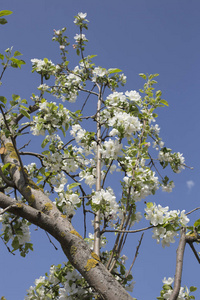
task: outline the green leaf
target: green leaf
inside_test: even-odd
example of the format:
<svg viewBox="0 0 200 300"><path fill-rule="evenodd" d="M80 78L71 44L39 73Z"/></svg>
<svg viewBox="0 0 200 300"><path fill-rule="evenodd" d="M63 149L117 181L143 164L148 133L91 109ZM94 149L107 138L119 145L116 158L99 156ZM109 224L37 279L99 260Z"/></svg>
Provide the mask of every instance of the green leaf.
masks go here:
<svg viewBox="0 0 200 300"><path fill-rule="evenodd" d="M44 139L41 145L42 149L43 148L48 144L49 140L48 139Z"/></svg>
<svg viewBox="0 0 200 300"><path fill-rule="evenodd" d="M89 59L91 59L97 56L98 55L90 55L86 57Z"/></svg>
<svg viewBox="0 0 200 300"><path fill-rule="evenodd" d="M151 208L153 205L153 203L151 202L147 202L149 203L146 203L147 208Z"/></svg>
<svg viewBox="0 0 200 300"><path fill-rule="evenodd" d="M195 221L194 226L195 227L199 226L200 224L200 219L199 219Z"/></svg>
<svg viewBox="0 0 200 300"><path fill-rule="evenodd" d="M193 286L190 287L190 292L193 292L197 290L197 287Z"/></svg>
<svg viewBox="0 0 200 300"><path fill-rule="evenodd" d="M22 64L27 64L22 60L17 59L13 57L10 59L12 61L11 66L17 68L18 66L20 69Z"/></svg>
<svg viewBox="0 0 200 300"><path fill-rule="evenodd" d="M13 13L12 11L7 10L4 10L0 11L0 17L7 15L9 15Z"/></svg>
<svg viewBox="0 0 200 300"><path fill-rule="evenodd" d="M107 70L109 71L108 72L111 74L121 72L123 71L117 68L111 68Z"/></svg>
<svg viewBox="0 0 200 300"><path fill-rule="evenodd" d="M7 164L3 165L2 170L3 172L9 165L10 167L11 163L5 163Z"/></svg>
<svg viewBox="0 0 200 300"><path fill-rule="evenodd" d="M44 155L49 155L50 153L50 151L48 150L46 150L41 153ZM43 174L42 171L41 173Z"/></svg>
<svg viewBox="0 0 200 300"><path fill-rule="evenodd" d="M15 237L12 243L12 246L14 250L17 250L19 247L19 241L17 237Z"/></svg>
<svg viewBox="0 0 200 300"><path fill-rule="evenodd" d="M162 91L160 90L159 89L156 93L156 97L160 97L162 95Z"/></svg>
<svg viewBox="0 0 200 300"><path fill-rule="evenodd" d="M82 184L79 183L73 183L68 186L68 190L69 190Z"/></svg>
<svg viewBox="0 0 200 300"><path fill-rule="evenodd" d="M0 59L3 60L4 60L4 55L0 53Z"/></svg>
<svg viewBox="0 0 200 300"><path fill-rule="evenodd" d="M147 77L146 76L144 73L140 73L139 76L146 80Z"/></svg>
<svg viewBox="0 0 200 300"><path fill-rule="evenodd" d="M27 110L29 110L29 108L23 105L20 105L20 108Z"/></svg>
<svg viewBox="0 0 200 300"><path fill-rule="evenodd" d="M17 56L21 56L22 55L19 51L15 51L14 53L14 57Z"/></svg>
<svg viewBox="0 0 200 300"><path fill-rule="evenodd" d="M12 99L15 101L19 99L21 97L19 95L13 94L12 95Z"/></svg>
<svg viewBox="0 0 200 300"><path fill-rule="evenodd" d="M7 102L7 101L6 97L2 96L0 96L0 101L4 103L5 105Z"/></svg>
<svg viewBox="0 0 200 300"><path fill-rule="evenodd" d="M30 115L26 110L22 109L19 110L21 114L22 114L29 119L30 119Z"/></svg>
<svg viewBox="0 0 200 300"><path fill-rule="evenodd" d="M37 182L36 183L38 184L42 181L44 180L43 176L38 175L37 178Z"/></svg>
<svg viewBox="0 0 200 300"><path fill-rule="evenodd" d="M7 22L8 21L4 18L0 18L0 23L1 25L5 25Z"/></svg>
<svg viewBox="0 0 200 300"><path fill-rule="evenodd" d="M167 101L162 99L160 102L161 103L167 106L169 106Z"/></svg>

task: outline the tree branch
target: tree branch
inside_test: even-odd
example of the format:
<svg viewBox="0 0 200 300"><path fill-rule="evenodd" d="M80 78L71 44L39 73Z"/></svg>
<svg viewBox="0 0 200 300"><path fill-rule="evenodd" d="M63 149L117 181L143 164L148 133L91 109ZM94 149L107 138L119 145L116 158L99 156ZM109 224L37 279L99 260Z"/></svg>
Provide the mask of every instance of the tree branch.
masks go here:
<svg viewBox="0 0 200 300"><path fill-rule="evenodd" d="M128 272L127 271L126 278L127 278L130 273L133 266L138 255L140 246L144 235L144 234L143 232L139 241L139 243L136 249L135 256L131 265Z"/></svg>
<svg viewBox="0 0 200 300"><path fill-rule="evenodd" d="M174 287L171 297L170 295L170 300L176 300L178 296L180 290L182 273L183 265L183 258L185 249L186 241L186 228L182 228L181 231L181 235L178 248L177 250L176 265L176 271L175 276Z"/></svg>

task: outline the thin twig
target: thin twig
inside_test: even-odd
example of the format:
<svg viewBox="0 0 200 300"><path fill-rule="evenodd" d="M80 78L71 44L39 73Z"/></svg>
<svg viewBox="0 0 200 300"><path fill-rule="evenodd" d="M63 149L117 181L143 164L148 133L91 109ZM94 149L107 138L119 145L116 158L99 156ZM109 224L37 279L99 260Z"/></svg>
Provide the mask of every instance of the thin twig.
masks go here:
<svg viewBox="0 0 200 300"><path fill-rule="evenodd" d="M10 254L15 255L15 253L13 253L7 245L3 238L1 236L1 239L6 247L9 253L12 253Z"/></svg>
<svg viewBox="0 0 200 300"><path fill-rule="evenodd" d="M140 237L139 243L136 249L135 255L132 263L130 267L128 272L127 273L125 278L127 278L130 273L133 266L138 255L140 246L144 235L144 233L142 233L141 238Z"/></svg>
<svg viewBox="0 0 200 300"><path fill-rule="evenodd" d="M4 214L5 212L13 208L17 208L18 206L14 204L12 205L11 205L5 208L4 210L0 211L0 215Z"/></svg>
<svg viewBox="0 0 200 300"><path fill-rule="evenodd" d="M125 229L119 230L121 229L117 230L119 229L113 230L104 230L104 232L112 232L127 233L135 233L147 230L152 228L156 226L151 225L153 226L151 226L135 230L123 230Z"/></svg>
<svg viewBox="0 0 200 300"><path fill-rule="evenodd" d="M55 250L59 250L58 249L52 241L49 236L48 232L46 230L45 232L48 238L50 243L54 246Z"/></svg>
<svg viewBox="0 0 200 300"><path fill-rule="evenodd" d="M195 248L194 247L193 243L188 242L188 243L192 250L194 254L197 259L197 260L200 264L200 258Z"/></svg>
<svg viewBox="0 0 200 300"><path fill-rule="evenodd" d="M81 114L83 110L91 94L89 94L86 99L81 109ZM91 90L92 92L94 88L95 88L96 84L94 84Z"/></svg>
<svg viewBox="0 0 200 300"><path fill-rule="evenodd" d="M185 214L188 215L194 212L195 211L200 209L200 207L198 207L194 209L187 213Z"/></svg>

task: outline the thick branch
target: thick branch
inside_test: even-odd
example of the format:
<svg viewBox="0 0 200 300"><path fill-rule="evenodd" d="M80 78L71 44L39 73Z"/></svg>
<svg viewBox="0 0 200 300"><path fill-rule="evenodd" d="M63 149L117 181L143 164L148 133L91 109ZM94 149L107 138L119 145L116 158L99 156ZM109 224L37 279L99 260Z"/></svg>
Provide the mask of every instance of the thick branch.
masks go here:
<svg viewBox="0 0 200 300"><path fill-rule="evenodd" d="M27 220L43 229L53 236L61 245L64 252L72 264L82 275L87 281L90 286L92 287L107 300L131 300L132 298L119 283L108 271L105 267L91 251L89 247L79 234L75 230L71 224L57 209L52 202L52 209L54 212L54 217L51 213L51 217L48 213L40 211L23 203L18 203L13 199L0 192L0 206L4 209L8 208L9 211Z"/></svg>

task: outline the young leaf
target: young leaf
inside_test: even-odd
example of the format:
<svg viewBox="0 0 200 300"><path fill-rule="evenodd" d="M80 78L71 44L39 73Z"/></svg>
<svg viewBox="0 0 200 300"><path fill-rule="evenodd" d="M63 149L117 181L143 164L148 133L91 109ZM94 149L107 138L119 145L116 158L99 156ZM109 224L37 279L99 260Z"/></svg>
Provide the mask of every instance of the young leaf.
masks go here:
<svg viewBox="0 0 200 300"><path fill-rule="evenodd" d="M160 102L161 103L167 106L169 106L167 101L162 99Z"/></svg>
<svg viewBox="0 0 200 300"><path fill-rule="evenodd" d="M195 221L194 226L195 227L199 226L200 224L200 219L199 219Z"/></svg>
<svg viewBox="0 0 200 300"><path fill-rule="evenodd" d="M12 11L7 10L4 10L0 11L0 17L7 15L9 15L13 13Z"/></svg>
<svg viewBox="0 0 200 300"><path fill-rule="evenodd" d="M14 53L14 57L17 56L21 56L22 55L19 51L15 51Z"/></svg>
<svg viewBox="0 0 200 300"><path fill-rule="evenodd" d="M2 96L0 96L0 101L4 103L5 105L7 101L6 97Z"/></svg>
<svg viewBox="0 0 200 300"><path fill-rule="evenodd" d="M193 292L197 290L197 287L193 286L190 287L190 292Z"/></svg>
<svg viewBox="0 0 200 300"><path fill-rule="evenodd" d="M15 101L19 99L21 97L19 95L13 94L12 95L12 99Z"/></svg>
<svg viewBox="0 0 200 300"><path fill-rule="evenodd" d="M0 23L1 25L5 25L7 22L8 21L4 18L0 18Z"/></svg>
<svg viewBox="0 0 200 300"><path fill-rule="evenodd" d="M69 190L77 186L82 185L79 183L73 183L69 185L68 188Z"/></svg>
<svg viewBox="0 0 200 300"><path fill-rule="evenodd" d="M26 110L22 109L20 109L20 113L22 114L29 119L30 119L30 115Z"/></svg>
<svg viewBox="0 0 200 300"><path fill-rule="evenodd" d="M22 64L27 64L22 60L17 59L13 57L10 59L12 61L11 66L15 68L18 68L19 67L20 69Z"/></svg>
<svg viewBox="0 0 200 300"><path fill-rule="evenodd" d="M147 77L146 76L144 73L140 73L139 76L146 80Z"/></svg>
<svg viewBox="0 0 200 300"><path fill-rule="evenodd" d="M109 71L108 72L111 74L121 72L123 71L117 68L111 68L107 70Z"/></svg>

